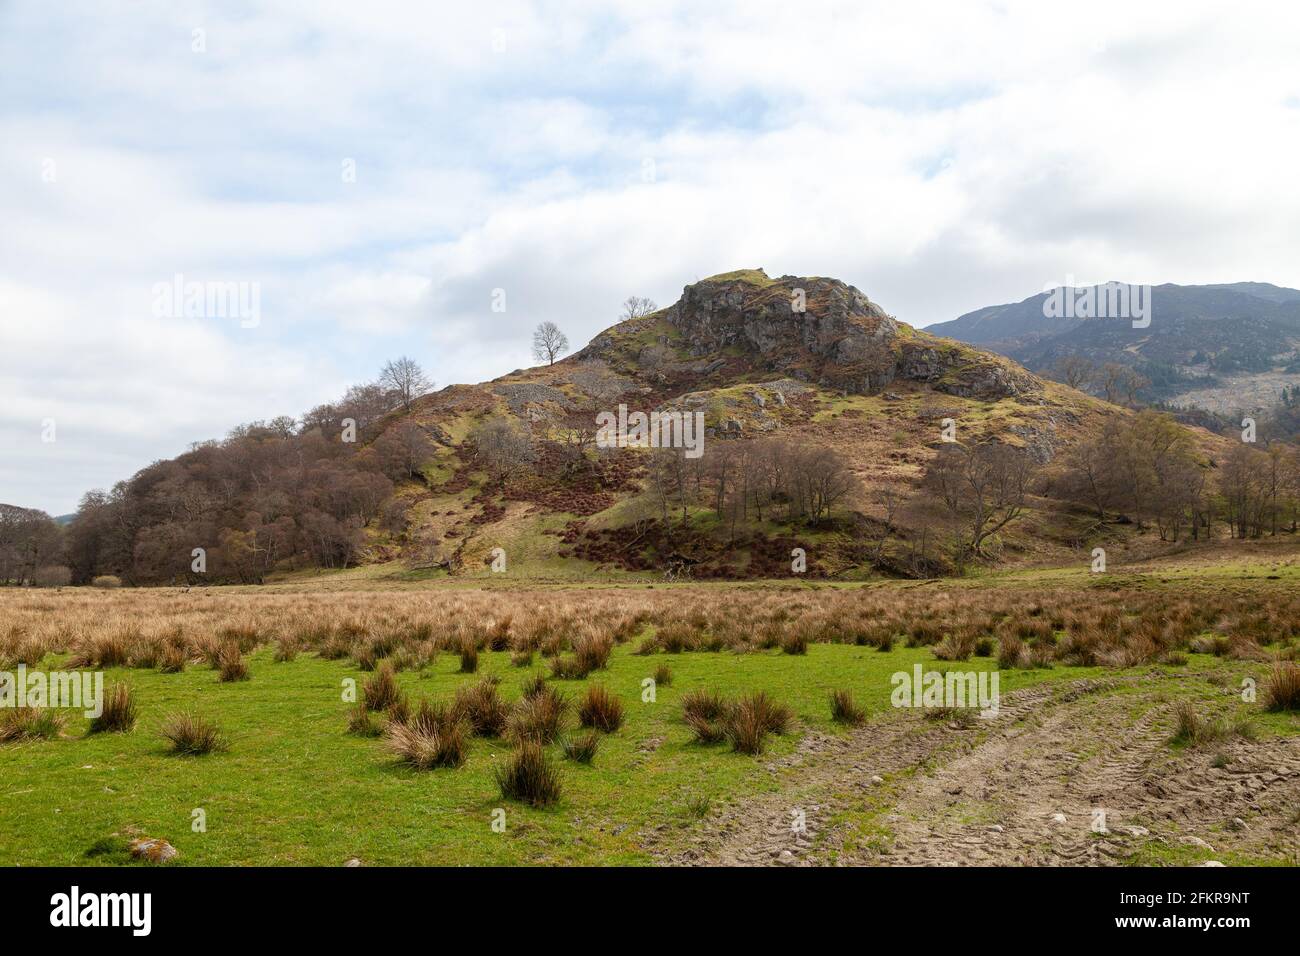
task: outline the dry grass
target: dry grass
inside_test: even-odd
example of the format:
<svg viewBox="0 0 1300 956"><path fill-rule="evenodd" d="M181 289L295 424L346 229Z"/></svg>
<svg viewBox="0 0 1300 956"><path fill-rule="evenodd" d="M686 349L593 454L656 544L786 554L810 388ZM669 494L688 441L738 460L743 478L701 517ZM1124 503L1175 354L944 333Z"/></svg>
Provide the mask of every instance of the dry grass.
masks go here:
<svg viewBox="0 0 1300 956"><path fill-rule="evenodd" d="M54 739L59 736L67 720L67 715L44 707L0 707L0 742L11 742L40 739Z"/></svg>
<svg viewBox="0 0 1300 956"><path fill-rule="evenodd" d="M376 670L373 675L364 682L362 688L364 706L371 711L382 711L390 709L401 698L401 692L396 680L394 669L388 662L383 662Z"/></svg>
<svg viewBox="0 0 1300 956"><path fill-rule="evenodd" d="M115 732L127 732L133 729L137 718L137 712L133 693L130 687L124 684L117 684L105 692L102 711L97 717L92 718L88 729L88 733Z"/></svg>
<svg viewBox="0 0 1300 956"><path fill-rule="evenodd" d="M534 741L523 741L513 754L506 758L505 764L496 768L495 775L502 798L526 803L535 807L546 807L558 802L561 791L559 775L540 744Z"/></svg>
<svg viewBox="0 0 1300 956"><path fill-rule="evenodd" d="M227 744L216 726L203 718L181 712L165 719L160 733L171 745L170 752L175 755L203 755L227 750Z"/></svg>
<svg viewBox="0 0 1300 956"><path fill-rule="evenodd" d="M851 694L848 690L834 690L830 696L830 709L833 722L853 726L860 726L866 721L866 713L855 703Z"/></svg>
<svg viewBox="0 0 1300 956"><path fill-rule="evenodd" d="M585 732L567 735L560 739L560 747L566 759L583 764L591 764L600 744L600 734L593 730Z"/></svg>
<svg viewBox="0 0 1300 956"><path fill-rule="evenodd" d="M1270 711L1293 711L1300 710L1300 666L1288 661L1275 663L1271 671L1265 687L1264 702L1266 709Z"/></svg>
<svg viewBox="0 0 1300 956"><path fill-rule="evenodd" d="M611 733L619 729L624 721L624 708L622 702L601 685L594 685L588 688L578 707L578 716L581 726L594 728L607 733Z"/></svg>

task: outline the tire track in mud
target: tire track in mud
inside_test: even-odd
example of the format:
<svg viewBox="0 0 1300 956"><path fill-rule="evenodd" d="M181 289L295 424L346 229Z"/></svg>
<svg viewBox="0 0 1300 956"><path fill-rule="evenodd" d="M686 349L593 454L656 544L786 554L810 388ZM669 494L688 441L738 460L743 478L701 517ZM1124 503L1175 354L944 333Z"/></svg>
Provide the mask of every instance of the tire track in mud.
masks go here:
<svg viewBox="0 0 1300 956"><path fill-rule="evenodd" d="M969 727L893 712L846 736L808 733L792 755L767 765L780 789L739 800L720 809L696 827L685 847L652 852L662 863L726 865L1102 865L1120 863L1150 841L1300 859L1296 833L1300 803L1300 740L1279 737L1259 742L1233 740L1216 749L1175 752L1168 747L1171 704L1112 692L1122 688L1188 678L1187 674L1148 673L1038 685L1005 697L999 715ZM833 820L843 810L869 810L888 836L863 846L853 827ZM793 811L803 811L807 830L795 832Z"/></svg>
<svg viewBox="0 0 1300 956"><path fill-rule="evenodd" d="M657 855L660 862L681 865L810 865L822 862L838 842L828 831L829 820L836 812L864 802L873 791L888 792L889 778L935 764L953 753L971 749L982 731L996 732L1050 706L1055 699L1070 700L1099 686L1099 681L1079 681L1066 685L1039 685L1005 697L997 717L966 727L927 719L915 711L892 712L843 737L814 732L805 736L793 755L767 764L782 786L778 792L750 796L717 811L701 825L686 848ZM804 830L798 833L792 825L802 810Z"/></svg>

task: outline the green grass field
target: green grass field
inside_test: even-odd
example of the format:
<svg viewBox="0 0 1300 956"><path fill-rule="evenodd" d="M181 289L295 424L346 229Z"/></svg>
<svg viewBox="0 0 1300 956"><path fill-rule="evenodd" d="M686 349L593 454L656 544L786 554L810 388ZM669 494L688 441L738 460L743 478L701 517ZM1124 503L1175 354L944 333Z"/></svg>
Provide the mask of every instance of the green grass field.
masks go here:
<svg viewBox="0 0 1300 956"><path fill-rule="evenodd" d="M511 748L502 741L475 739L466 765L456 770L414 771L398 763L381 742L344 733L350 705L342 700L343 679L368 677L348 661L325 661L309 655L278 664L266 648L250 656L251 680L223 685L206 665L169 675L147 670L112 669L105 682L125 681L134 688L142 711L134 732L85 736L81 715L67 726L64 739L0 745L0 836L8 863L55 865L121 861L116 855L86 858L85 851L101 839L137 831L171 840L187 865L340 864L354 856L369 864L535 864L648 862L637 836L652 827L687 828L704 800L713 805L774 786L764 764L794 748L799 732L772 738L766 753L755 758L731 752L725 744L698 746L682 722L678 701L686 690L705 686L731 695L763 688L794 709L803 727L835 732L826 699L833 688L848 688L871 714L889 709L890 675L918 663L941 670L927 648L888 651L842 645L811 645L807 655L707 653L637 656L626 644L615 649L607 670L582 681L553 682L573 699L587 683L604 683L626 703L627 721L621 730L604 738L593 766L560 761L564 790L559 806L539 811L500 799L492 771ZM458 674L458 658L446 653L422 673L398 674L407 695L449 699L457 685L488 674L500 676L503 697L513 701L524 678L545 668L513 668L505 652L481 654L479 676ZM157 730L166 714L189 710L217 722L229 741L229 751L198 757L171 757ZM1058 669L1004 673L1002 693L1036 681L1084 676L1088 669ZM671 686L658 688L655 703L641 703L642 682L662 662L674 673ZM492 810L506 809L506 832L491 830ZM195 808L205 811L207 832L191 832ZM992 660L976 658L957 669L992 670Z"/></svg>

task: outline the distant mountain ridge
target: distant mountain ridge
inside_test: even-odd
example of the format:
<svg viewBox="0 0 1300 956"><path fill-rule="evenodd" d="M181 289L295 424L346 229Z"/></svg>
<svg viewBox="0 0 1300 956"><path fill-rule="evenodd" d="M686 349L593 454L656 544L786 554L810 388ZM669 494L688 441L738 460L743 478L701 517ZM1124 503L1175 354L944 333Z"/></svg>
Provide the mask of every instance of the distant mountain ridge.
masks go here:
<svg viewBox="0 0 1300 956"><path fill-rule="evenodd" d="M927 332L986 348L1012 358L1038 374L1052 375L1066 357L1082 357L1097 365L1120 364L1134 369L1150 381L1143 397L1226 410L1235 399L1244 407L1264 407L1280 398L1283 390L1300 384L1300 291L1257 281L1203 285L1164 284L1152 287L1150 324L1139 329L1127 318L1087 318L1045 314L1050 291L1017 302L987 307L926 328Z"/></svg>

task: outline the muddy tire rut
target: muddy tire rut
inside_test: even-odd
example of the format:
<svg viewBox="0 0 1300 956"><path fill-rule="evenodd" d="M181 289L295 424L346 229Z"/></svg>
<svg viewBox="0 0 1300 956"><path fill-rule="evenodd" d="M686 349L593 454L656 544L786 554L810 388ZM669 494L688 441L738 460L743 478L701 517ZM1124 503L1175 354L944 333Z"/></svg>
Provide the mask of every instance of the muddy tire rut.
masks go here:
<svg viewBox="0 0 1300 956"><path fill-rule="evenodd" d="M766 764L778 789L744 798L716 810L670 846L650 845L657 860L668 865L924 865L1117 865L1147 845L1192 847L1201 856L1237 853L1300 861L1300 743L1294 738L1234 739L1212 748L1175 751L1168 745L1172 705L1157 688L1178 675L1143 675L1043 684L1004 697L999 715L967 726L928 719L913 711L890 713L847 735L806 734L792 755ZM1152 684L1151 694L1116 693L1139 682Z"/></svg>

